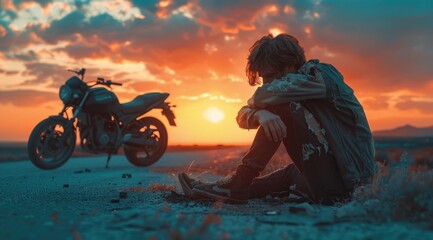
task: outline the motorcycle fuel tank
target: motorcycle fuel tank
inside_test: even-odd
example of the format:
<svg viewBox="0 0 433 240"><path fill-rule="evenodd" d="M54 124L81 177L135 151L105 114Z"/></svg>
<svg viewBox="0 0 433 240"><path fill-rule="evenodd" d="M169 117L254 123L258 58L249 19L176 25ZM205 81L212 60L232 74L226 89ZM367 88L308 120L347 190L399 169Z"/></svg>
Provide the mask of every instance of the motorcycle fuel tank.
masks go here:
<svg viewBox="0 0 433 240"><path fill-rule="evenodd" d="M85 111L90 112L99 113L103 113L112 112L114 108L118 105L119 105L119 101L116 95L112 92L104 88L92 88L90 93L84 105L84 107Z"/></svg>

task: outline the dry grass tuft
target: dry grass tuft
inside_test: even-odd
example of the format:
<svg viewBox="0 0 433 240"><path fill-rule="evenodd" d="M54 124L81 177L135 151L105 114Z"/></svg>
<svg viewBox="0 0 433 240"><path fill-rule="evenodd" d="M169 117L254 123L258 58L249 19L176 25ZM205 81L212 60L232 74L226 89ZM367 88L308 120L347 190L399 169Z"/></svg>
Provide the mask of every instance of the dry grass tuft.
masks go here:
<svg viewBox="0 0 433 240"><path fill-rule="evenodd" d="M404 154L397 161L393 161L386 165L378 164L378 171L372 184L358 188L355 192L354 199L362 203L372 202L375 199L380 204L369 212L377 218L384 221L393 220L405 220L413 222L423 222L429 224L433 224L433 169L428 167L429 165L425 164L425 160L416 160Z"/></svg>

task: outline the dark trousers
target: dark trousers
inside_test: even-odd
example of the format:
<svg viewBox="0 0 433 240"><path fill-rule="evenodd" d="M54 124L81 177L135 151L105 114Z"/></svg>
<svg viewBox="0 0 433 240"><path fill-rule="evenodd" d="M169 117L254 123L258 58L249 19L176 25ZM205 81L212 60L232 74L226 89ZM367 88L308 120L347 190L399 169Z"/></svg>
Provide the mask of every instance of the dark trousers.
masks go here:
<svg viewBox="0 0 433 240"><path fill-rule="evenodd" d="M287 128L287 137L282 141L286 149L293 161L293 163L266 176L255 178L250 186L249 190L251 198L256 198L263 197L270 193L287 191L294 189L307 195L315 202L325 204L330 204L345 199L350 195L350 191L345 189L342 178L333 155L326 140L326 134L308 110L303 107L300 103L293 102L287 105L275 107L270 110L281 117ZM275 142L268 139L265 134L264 130L260 126L249 152L242 158L242 164L238 166L237 171L241 175L258 176L264 169L282 142Z"/></svg>

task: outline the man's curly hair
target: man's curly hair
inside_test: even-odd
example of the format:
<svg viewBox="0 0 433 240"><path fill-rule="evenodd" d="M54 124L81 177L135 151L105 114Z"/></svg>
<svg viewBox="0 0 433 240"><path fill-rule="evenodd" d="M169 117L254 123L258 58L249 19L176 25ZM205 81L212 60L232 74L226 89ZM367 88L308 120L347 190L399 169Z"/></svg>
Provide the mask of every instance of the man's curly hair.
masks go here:
<svg viewBox="0 0 433 240"><path fill-rule="evenodd" d="M263 37L259 40L255 42L249 50L250 53L247 59L246 73L250 85L253 86L261 83L261 78L265 77L275 79L283 77L287 70L288 69L292 69L297 70L306 62L303 48L299 44L296 38L287 34L280 34L275 37L271 34Z"/></svg>

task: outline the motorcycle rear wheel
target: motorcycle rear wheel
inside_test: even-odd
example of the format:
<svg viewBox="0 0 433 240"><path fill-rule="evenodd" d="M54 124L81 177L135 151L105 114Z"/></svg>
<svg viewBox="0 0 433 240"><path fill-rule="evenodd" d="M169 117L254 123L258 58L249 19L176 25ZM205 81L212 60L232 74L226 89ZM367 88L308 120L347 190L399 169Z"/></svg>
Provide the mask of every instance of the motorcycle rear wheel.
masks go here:
<svg viewBox="0 0 433 240"><path fill-rule="evenodd" d="M144 117L137 120L130 125L133 126L129 129L128 133L144 138L142 139L152 144L145 146L136 146L128 144L124 144L124 153L129 162L136 166L140 167L144 167L149 166L155 163L162 157L165 152L167 147L168 137L167 131L163 123L159 120L155 118L151 117Z"/></svg>
<svg viewBox="0 0 433 240"><path fill-rule="evenodd" d="M61 167L70 157L75 147L76 136L74 128L68 121L68 120L61 117L50 117L40 122L33 130L28 140L27 149L29 157L33 164L40 169L49 170L55 169Z"/></svg>

